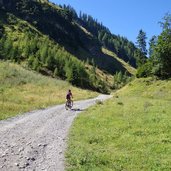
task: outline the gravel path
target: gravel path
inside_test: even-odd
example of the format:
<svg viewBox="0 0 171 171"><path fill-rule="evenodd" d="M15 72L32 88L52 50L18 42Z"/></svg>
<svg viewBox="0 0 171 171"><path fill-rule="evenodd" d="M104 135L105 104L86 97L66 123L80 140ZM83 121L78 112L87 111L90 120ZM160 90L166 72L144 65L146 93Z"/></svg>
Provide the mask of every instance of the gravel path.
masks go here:
<svg viewBox="0 0 171 171"><path fill-rule="evenodd" d="M99 97L92 99L81 101L75 102L72 110L65 110L64 105L60 105L46 109L42 110L34 111L15 118L9 119L5 121L0 121L0 171L64 171L64 154L66 147L66 140L69 128L71 125L75 117L82 111L92 105L96 103L96 100L105 100L111 97L106 95L100 95Z"/></svg>

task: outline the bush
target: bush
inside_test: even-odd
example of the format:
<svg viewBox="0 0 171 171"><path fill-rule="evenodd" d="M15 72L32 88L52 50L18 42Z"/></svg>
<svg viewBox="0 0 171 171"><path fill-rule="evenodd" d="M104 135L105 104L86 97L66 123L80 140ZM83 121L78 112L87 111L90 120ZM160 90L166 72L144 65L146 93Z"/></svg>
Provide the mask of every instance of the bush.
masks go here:
<svg viewBox="0 0 171 171"><path fill-rule="evenodd" d="M144 77L148 77L152 75L152 64L150 61L146 63L138 68L136 75L137 78Z"/></svg>

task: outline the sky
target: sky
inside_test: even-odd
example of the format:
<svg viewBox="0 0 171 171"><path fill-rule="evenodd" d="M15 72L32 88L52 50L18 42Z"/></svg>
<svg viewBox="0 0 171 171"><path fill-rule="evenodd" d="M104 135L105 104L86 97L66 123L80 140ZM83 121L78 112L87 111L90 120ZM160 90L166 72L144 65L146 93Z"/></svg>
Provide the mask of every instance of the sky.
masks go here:
<svg viewBox="0 0 171 171"><path fill-rule="evenodd" d="M63 5L63 4L70 5L76 10L79 15L80 10L81 11L92 16L94 18L98 20L98 22L102 22L104 26L105 26L114 34L126 37L127 38L134 43L136 42L136 39L140 29L142 29L146 34L147 38L147 45L150 38L154 35L159 35L162 30L159 23L167 12L171 14L171 0L49 0L52 2Z"/></svg>

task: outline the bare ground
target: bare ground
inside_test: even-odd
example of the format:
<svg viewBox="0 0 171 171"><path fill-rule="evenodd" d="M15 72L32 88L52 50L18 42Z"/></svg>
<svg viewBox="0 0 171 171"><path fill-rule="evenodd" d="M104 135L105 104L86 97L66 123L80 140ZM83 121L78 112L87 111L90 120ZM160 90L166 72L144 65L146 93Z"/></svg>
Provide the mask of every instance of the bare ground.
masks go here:
<svg viewBox="0 0 171 171"><path fill-rule="evenodd" d="M21 116L16 117L5 121L0 121L0 171L64 171L65 167L64 162L65 162L64 155L66 147L66 142L69 129L74 119L79 113L87 108L92 105L96 103L97 100L105 100L111 97L106 95L100 95L99 97L92 99L81 101L75 102L72 110L65 110L64 105L60 105L46 109L39 110L27 113Z"/></svg>

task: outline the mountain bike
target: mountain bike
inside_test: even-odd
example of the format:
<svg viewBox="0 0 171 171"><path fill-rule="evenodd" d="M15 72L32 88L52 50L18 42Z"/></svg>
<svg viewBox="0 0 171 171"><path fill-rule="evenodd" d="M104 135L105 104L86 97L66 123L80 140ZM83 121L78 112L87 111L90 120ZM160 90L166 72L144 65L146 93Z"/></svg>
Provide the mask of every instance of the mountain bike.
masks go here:
<svg viewBox="0 0 171 171"><path fill-rule="evenodd" d="M65 109L68 110L68 109L72 109L73 105L73 101L71 100L67 100L65 105Z"/></svg>

